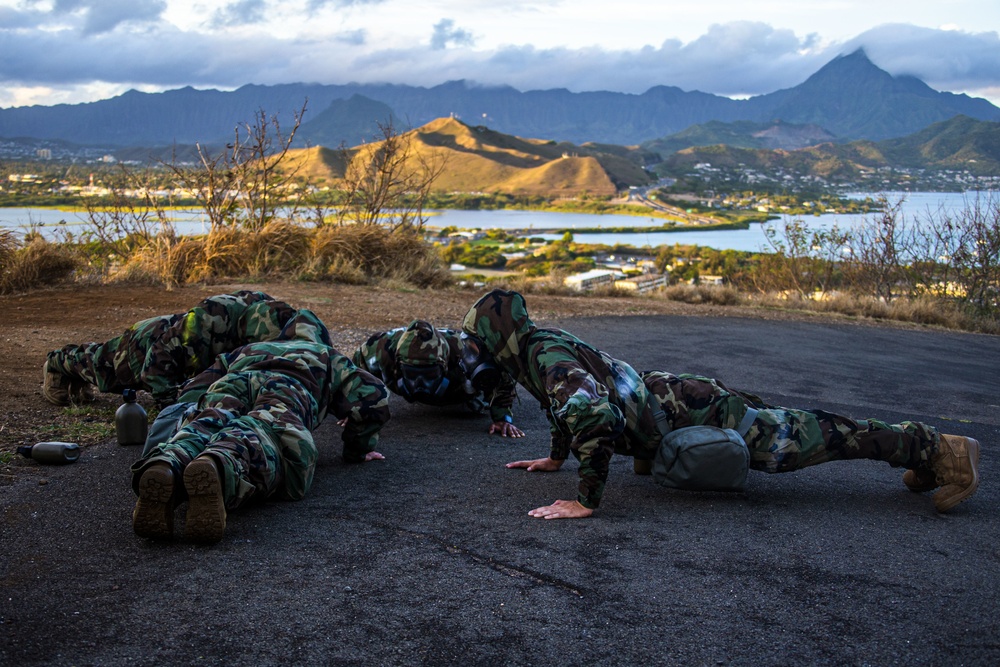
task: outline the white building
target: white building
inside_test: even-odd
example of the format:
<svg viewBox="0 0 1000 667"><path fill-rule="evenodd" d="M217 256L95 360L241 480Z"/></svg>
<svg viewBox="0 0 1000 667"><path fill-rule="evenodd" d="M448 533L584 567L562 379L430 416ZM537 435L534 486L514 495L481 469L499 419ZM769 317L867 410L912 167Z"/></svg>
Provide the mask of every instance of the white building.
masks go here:
<svg viewBox="0 0 1000 667"><path fill-rule="evenodd" d="M565 285L579 291L589 291L602 286L608 286L614 284L617 275L622 275L611 271L602 269L594 269L589 271L569 276L563 281Z"/></svg>
<svg viewBox="0 0 1000 667"><path fill-rule="evenodd" d="M668 283L668 278L666 274L655 275L653 274L644 274L630 277L619 280L614 283L615 288L630 291L634 291L641 294L665 288Z"/></svg>

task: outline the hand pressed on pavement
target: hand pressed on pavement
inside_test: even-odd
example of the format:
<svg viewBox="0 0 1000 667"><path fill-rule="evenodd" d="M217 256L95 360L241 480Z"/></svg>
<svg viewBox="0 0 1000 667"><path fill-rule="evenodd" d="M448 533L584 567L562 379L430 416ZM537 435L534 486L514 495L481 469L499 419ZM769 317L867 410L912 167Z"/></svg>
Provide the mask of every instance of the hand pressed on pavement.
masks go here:
<svg viewBox="0 0 1000 667"><path fill-rule="evenodd" d="M497 433L504 437L522 438L525 435L523 431L511 423L503 421L496 421L490 425L488 433L490 434Z"/></svg>
<svg viewBox="0 0 1000 667"><path fill-rule="evenodd" d="M373 460L383 460L386 458L381 453L374 451L368 452L365 456L365 463Z"/></svg>
<svg viewBox="0 0 1000 667"><path fill-rule="evenodd" d="M585 507L576 500L557 500L552 505L536 508L528 513L531 517L547 519L561 519L584 518L591 516L594 510Z"/></svg>
<svg viewBox="0 0 1000 667"><path fill-rule="evenodd" d="M557 460L549 458L542 458L544 459L526 460L517 461L506 464L506 468L523 468L530 472L532 471L553 472L558 470L562 465L565 460Z"/></svg>

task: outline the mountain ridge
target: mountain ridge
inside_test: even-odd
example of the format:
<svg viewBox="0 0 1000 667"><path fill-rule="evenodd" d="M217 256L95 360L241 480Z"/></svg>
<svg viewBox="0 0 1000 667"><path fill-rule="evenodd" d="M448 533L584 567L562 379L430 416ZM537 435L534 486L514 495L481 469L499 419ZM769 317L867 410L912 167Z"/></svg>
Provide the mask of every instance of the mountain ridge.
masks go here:
<svg viewBox="0 0 1000 667"><path fill-rule="evenodd" d="M1000 110L986 100L934 90L913 76L893 76L876 67L862 50L832 60L799 85L741 101L660 84L640 94L595 91L575 93L562 89L519 91L509 86L480 86L468 81L450 81L429 88L392 84L281 84L273 86L250 84L228 92L187 87L159 93L127 92L114 98L82 104L0 109L0 137L29 137L118 146L227 141L237 123L248 121L260 108L280 118L282 127L290 127L291 115L309 101L303 127L311 124L337 100L348 100L357 95L385 106L408 127L419 127L435 119L454 115L470 123L487 125L505 133L520 136L547 136L561 142L633 145L672 134L707 121L783 122L818 125L843 140L868 138L876 141L905 135L960 114L979 120L1000 120ZM342 111L336 122L348 128L378 120ZM354 143L345 136L326 136L324 141Z"/></svg>

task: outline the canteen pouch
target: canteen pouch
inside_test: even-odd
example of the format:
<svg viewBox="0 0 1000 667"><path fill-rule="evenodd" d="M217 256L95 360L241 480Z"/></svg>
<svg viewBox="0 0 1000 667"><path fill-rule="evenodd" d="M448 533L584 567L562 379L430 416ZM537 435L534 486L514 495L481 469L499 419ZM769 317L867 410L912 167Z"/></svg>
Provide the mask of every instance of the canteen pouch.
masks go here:
<svg viewBox="0 0 1000 667"><path fill-rule="evenodd" d="M185 417L196 409L197 404L193 402L173 403L159 412L149 428L141 457L145 457L158 445L167 441L179 431Z"/></svg>
<svg viewBox="0 0 1000 667"><path fill-rule="evenodd" d="M662 438L652 466L652 475L655 482L666 487L699 491L744 491L749 465L749 453L746 443L736 430L700 425L673 430Z"/></svg>

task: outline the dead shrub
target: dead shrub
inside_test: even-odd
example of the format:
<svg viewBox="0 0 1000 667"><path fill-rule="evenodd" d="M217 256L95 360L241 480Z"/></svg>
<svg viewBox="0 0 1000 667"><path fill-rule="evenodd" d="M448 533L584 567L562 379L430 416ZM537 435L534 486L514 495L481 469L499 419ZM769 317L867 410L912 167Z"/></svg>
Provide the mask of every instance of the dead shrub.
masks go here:
<svg viewBox="0 0 1000 667"><path fill-rule="evenodd" d="M405 229L390 230L382 226L364 225L346 225L342 226L327 226L311 231L312 239L309 249L309 260L302 266L301 277L309 278L323 276L330 278L341 276L353 283L361 276L367 280L376 279L400 280L422 287L450 285L450 275L432 246L428 245L418 233Z"/></svg>
<svg viewBox="0 0 1000 667"><path fill-rule="evenodd" d="M22 247L12 235L6 235L0 241L0 293L10 293L24 291L34 288L62 283L72 278L74 273L81 265L80 258L71 247L60 244L53 244L37 237Z"/></svg>
<svg viewBox="0 0 1000 667"><path fill-rule="evenodd" d="M745 299L739 291L729 286L676 284L665 288L662 292L662 296L666 299L691 304L704 304L724 306L730 306L741 305Z"/></svg>
<svg viewBox="0 0 1000 667"><path fill-rule="evenodd" d="M12 260L14 254L20 246L12 230L6 229L0 229L0 272L4 271L9 265Z"/></svg>
<svg viewBox="0 0 1000 667"><path fill-rule="evenodd" d="M609 284L596 287L589 294L596 297L611 298L630 298L637 296L637 292L633 290L623 289L615 287L614 284Z"/></svg>

